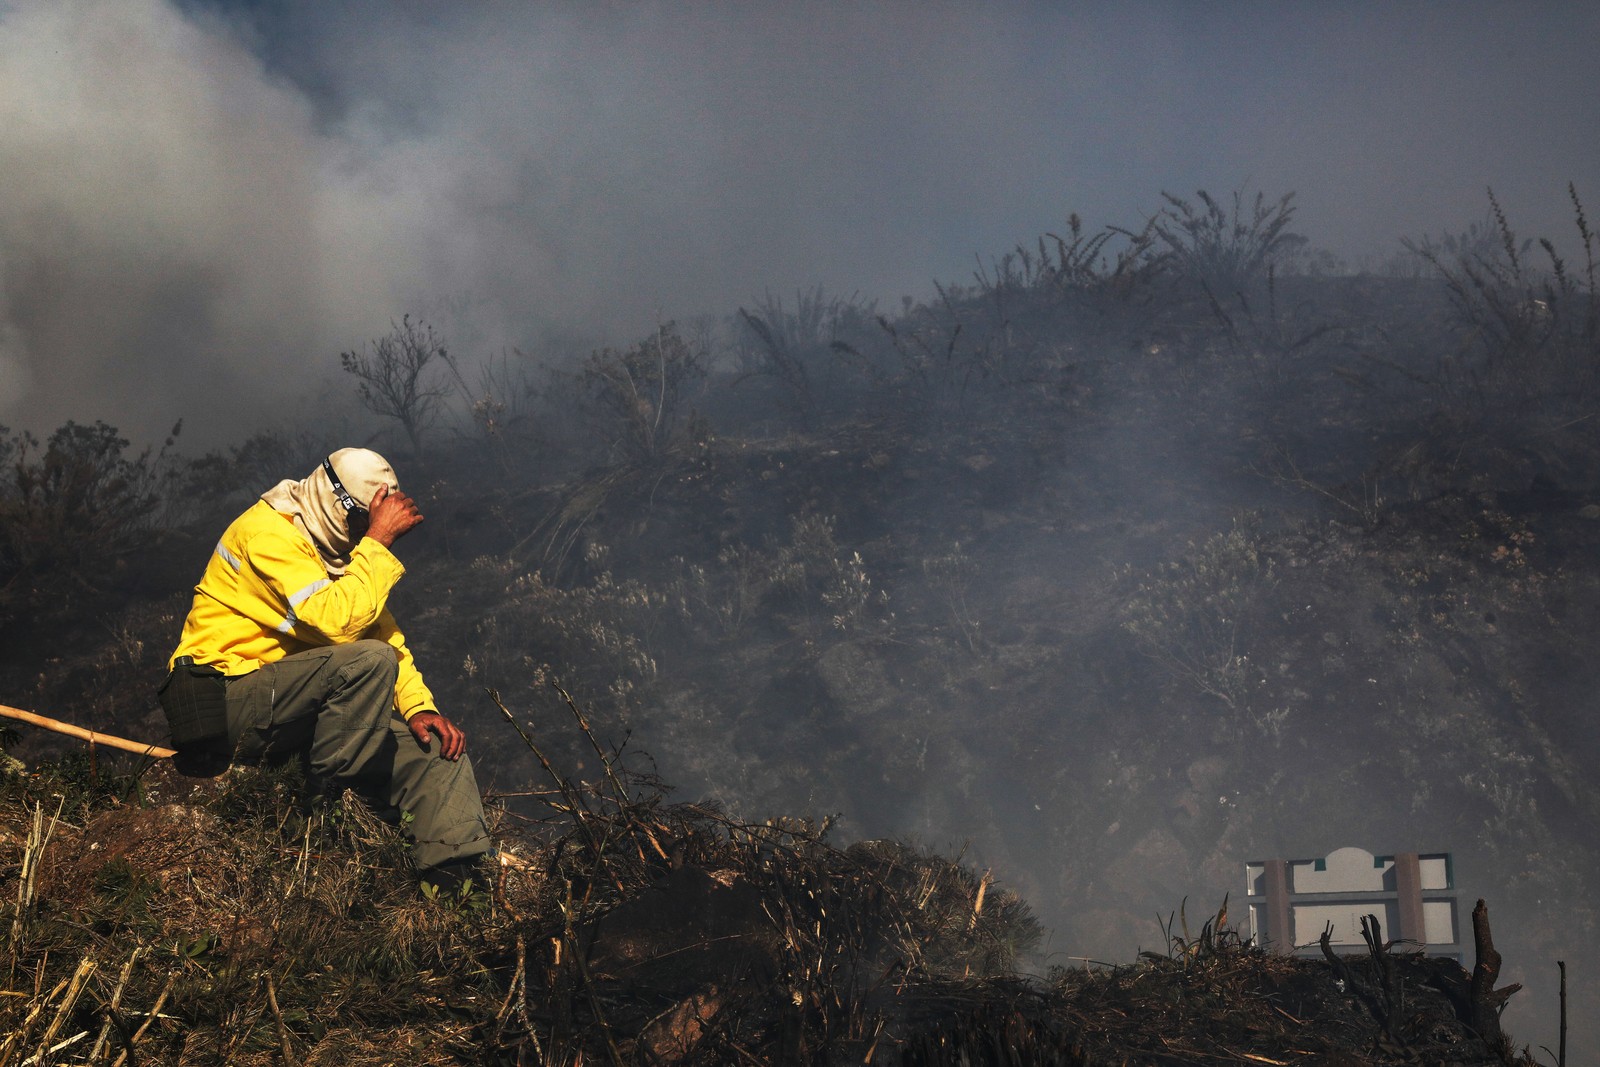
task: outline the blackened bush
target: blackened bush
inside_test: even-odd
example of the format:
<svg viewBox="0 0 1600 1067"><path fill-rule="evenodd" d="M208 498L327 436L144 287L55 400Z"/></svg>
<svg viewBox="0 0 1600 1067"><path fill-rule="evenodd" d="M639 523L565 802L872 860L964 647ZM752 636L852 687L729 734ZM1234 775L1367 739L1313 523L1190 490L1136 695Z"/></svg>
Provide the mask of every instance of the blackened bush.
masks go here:
<svg viewBox="0 0 1600 1067"><path fill-rule="evenodd" d="M741 306L738 311L740 327L736 339L739 365L744 374L773 378L802 427L808 428L819 409L837 402L844 371L838 356L851 351L851 341L871 331L876 303L827 296L820 285L809 292L797 291L793 311L769 292L749 310Z"/></svg>
<svg viewBox="0 0 1600 1067"><path fill-rule="evenodd" d="M373 413L399 422L415 458L423 455L422 438L437 420L449 389L439 374L440 365L451 365L451 356L430 325L412 322L407 315L389 333L360 350L340 353L342 369L357 379L360 400Z"/></svg>
<svg viewBox="0 0 1600 1067"><path fill-rule="evenodd" d="M198 457L173 470L174 488L166 519L174 525L195 521L207 526L225 524L273 485L286 478L301 478L330 453L330 441L304 432L265 430L254 434L241 443Z"/></svg>
<svg viewBox="0 0 1600 1067"><path fill-rule="evenodd" d="M1445 359L1439 378L1450 402L1466 398L1486 407L1503 409L1507 402L1524 405L1554 401L1587 407L1600 388L1600 293L1596 286L1596 235L1590 228L1575 185L1568 185L1584 262L1576 272L1568 267L1549 239L1538 240L1550 267L1542 269L1529 260L1533 242L1517 238L1491 189L1487 191L1491 215L1460 238L1402 240L1407 250L1433 267L1448 288L1456 319L1474 341L1468 349Z"/></svg>
<svg viewBox="0 0 1600 1067"><path fill-rule="evenodd" d="M88 426L69 421L52 433L43 448L31 434L21 433L6 441L5 451L15 458L0 485L0 589L16 592L43 577L62 578L83 588L96 588L107 565L130 553L150 530L161 499L159 491L164 454L154 456L149 449L132 458L127 457L128 440L102 421Z"/></svg>
<svg viewBox="0 0 1600 1067"><path fill-rule="evenodd" d="M1231 215L1217 200L1202 189L1196 194L1200 206L1166 192L1162 194L1167 203L1154 225L1155 234L1166 247L1167 260L1180 276L1202 284L1214 301L1229 302L1235 295L1248 293L1281 258L1305 245L1305 239L1286 230L1294 215L1292 191L1271 204L1258 192L1248 213L1243 210L1243 193L1235 191Z"/></svg>
<svg viewBox="0 0 1600 1067"><path fill-rule="evenodd" d="M595 351L584 362L579 380L587 400L605 417L602 430L608 437L607 444L625 460L648 466L660 461L676 444L680 427L684 422L683 395L707 375L703 352L680 335L674 322L666 322L649 337L624 351L605 348Z"/></svg>

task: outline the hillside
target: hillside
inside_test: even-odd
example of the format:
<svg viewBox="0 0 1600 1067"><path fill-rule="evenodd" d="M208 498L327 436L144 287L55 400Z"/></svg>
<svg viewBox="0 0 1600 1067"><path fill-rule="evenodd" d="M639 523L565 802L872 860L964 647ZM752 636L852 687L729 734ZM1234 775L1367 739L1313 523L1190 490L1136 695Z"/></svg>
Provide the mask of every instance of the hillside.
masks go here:
<svg viewBox="0 0 1600 1067"><path fill-rule="evenodd" d="M1589 230L1578 212L1585 264L1544 263L1500 221L1424 247L1410 276L1320 274L1289 232L1290 203L1173 200L1143 232L1065 230L895 313L814 292L746 307L726 323L669 324L627 349L487 360L477 376L436 354L442 339L405 320L388 340L422 354L439 410L363 422L353 363L349 426L267 434L197 461L131 454L108 428L75 427L11 456L0 672L5 702L153 740L165 732L151 696L195 578L222 524L258 491L377 429L429 521L400 547L409 570L394 604L437 694L469 730L475 759L513 818L546 818L539 768L484 690L495 690L574 781L599 780L603 768L552 682L585 708L596 737L743 828L779 816L832 817L840 856L883 847L905 856L959 855L969 889L992 876L1042 924L1034 969L1088 959L1135 967L1141 947L1171 948L1154 917L1238 892L1247 860L1323 855L1339 847L1452 851L1463 899L1488 898L1516 996L1505 1019L1519 1039L1554 1045L1556 961L1594 955L1599 792L1586 770L1600 753L1589 723L1600 578L1592 546L1600 521L1600 328ZM5 745L31 764L60 746L33 733ZM1077 963L1021 993L1048 1006ZM1573 1018L1600 1018L1597 990L1574 986ZM1259 977L1303 966L1253 958Z"/></svg>
<svg viewBox="0 0 1600 1067"><path fill-rule="evenodd" d="M1383 946L1364 959L1291 960L1244 945L1221 913L1194 932L1173 922L1166 950L1118 967L1058 967L1031 979L1014 970L1040 933L1026 905L1002 885L937 855L882 840L838 848L809 820L743 822L702 804L666 804L658 786L613 755L595 787L552 773L547 791L566 814L533 822L498 812L504 863L491 883L419 900L400 838L351 794L307 804L296 772L240 771L200 786L160 766L113 774L78 759L5 779L0 797L0 861L19 883L7 938L0 1063L454 1064L623 1063L1183 1064L1257 1062L1500 1064L1514 1062L1503 1036L1477 1034L1466 973L1454 964Z"/></svg>

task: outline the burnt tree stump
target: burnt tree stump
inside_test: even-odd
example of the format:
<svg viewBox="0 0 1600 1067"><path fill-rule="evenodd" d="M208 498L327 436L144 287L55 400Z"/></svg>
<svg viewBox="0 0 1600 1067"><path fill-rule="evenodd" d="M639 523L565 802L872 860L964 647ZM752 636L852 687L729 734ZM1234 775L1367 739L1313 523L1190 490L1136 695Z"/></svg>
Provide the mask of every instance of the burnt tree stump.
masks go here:
<svg viewBox="0 0 1600 1067"><path fill-rule="evenodd" d="M1485 900L1479 899L1472 913L1472 920L1475 950L1475 963L1469 987L1470 1026L1487 1042L1502 1041L1504 1037L1500 1025L1500 1013L1506 1001L1522 987L1518 982L1497 990L1494 986L1498 979L1502 960L1493 943Z"/></svg>

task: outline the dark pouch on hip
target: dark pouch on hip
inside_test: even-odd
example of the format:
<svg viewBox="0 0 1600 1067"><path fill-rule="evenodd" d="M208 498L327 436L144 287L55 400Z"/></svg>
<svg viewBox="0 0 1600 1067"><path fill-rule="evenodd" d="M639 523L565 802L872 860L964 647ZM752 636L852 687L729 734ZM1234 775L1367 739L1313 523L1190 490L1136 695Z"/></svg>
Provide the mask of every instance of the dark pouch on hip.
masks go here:
<svg viewBox="0 0 1600 1067"><path fill-rule="evenodd" d="M168 721L174 748L178 751L173 763L181 773L192 776L214 777L226 768L231 755L228 739L226 704L227 677L212 666L194 663L189 656L179 658L158 692L158 697Z"/></svg>

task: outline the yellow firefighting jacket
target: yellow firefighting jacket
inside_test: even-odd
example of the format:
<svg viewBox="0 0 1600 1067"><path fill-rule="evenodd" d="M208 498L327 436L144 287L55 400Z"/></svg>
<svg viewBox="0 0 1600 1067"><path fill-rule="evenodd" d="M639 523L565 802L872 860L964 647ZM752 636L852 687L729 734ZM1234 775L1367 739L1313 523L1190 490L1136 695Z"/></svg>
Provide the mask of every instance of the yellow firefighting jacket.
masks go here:
<svg viewBox="0 0 1600 1067"><path fill-rule="evenodd" d="M261 500L233 522L223 534L199 584L173 660L186 655L231 675L245 674L294 653L315 647L364 639L384 640L396 650L399 666L395 707L406 718L437 707L416 666L401 632L384 603L405 569L386 547L367 537L354 548L343 576L331 577L313 545L288 518Z"/></svg>

